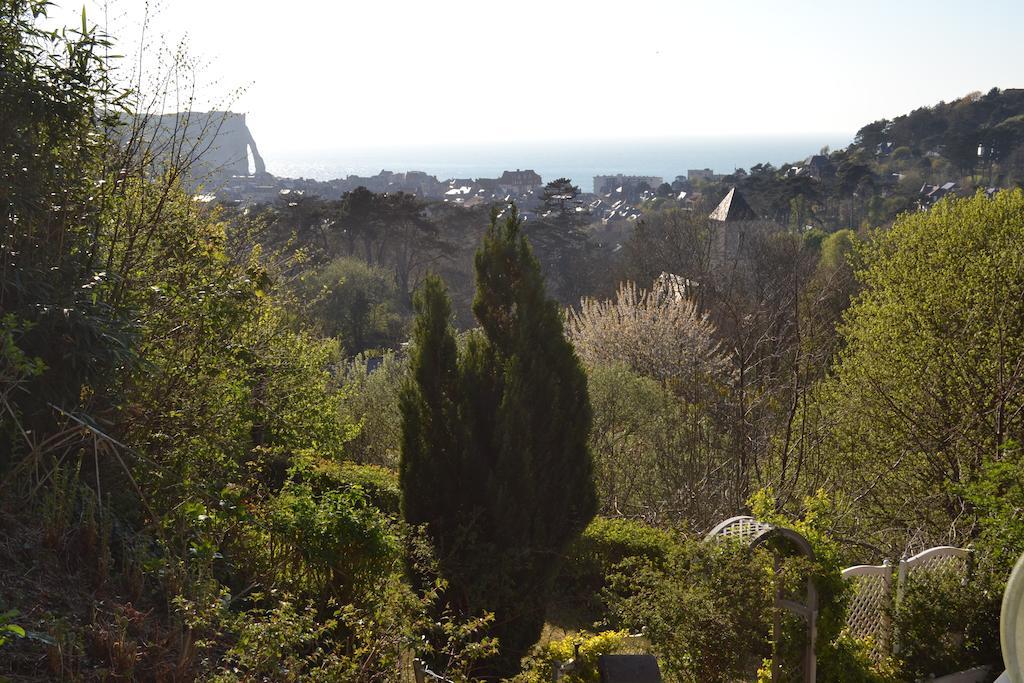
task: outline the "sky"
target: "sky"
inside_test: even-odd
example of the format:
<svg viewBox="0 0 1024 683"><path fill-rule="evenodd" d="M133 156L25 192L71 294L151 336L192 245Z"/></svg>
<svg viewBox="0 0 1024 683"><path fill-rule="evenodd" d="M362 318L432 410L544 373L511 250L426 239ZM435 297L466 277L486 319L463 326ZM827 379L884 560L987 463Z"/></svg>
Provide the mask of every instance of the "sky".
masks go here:
<svg viewBox="0 0 1024 683"><path fill-rule="evenodd" d="M119 53L137 56L144 7L150 7L142 63L147 74L158 73L159 46L185 41L199 64L196 109L227 108L244 113L262 152L294 153L322 149L531 141L829 133L853 133L866 123L991 87L1024 87L1024 53L1019 38L1024 19L1022 0L855 0L739 0L716 2L681 0L616 2L371 0L163 0L111 0L106 7L86 0L88 23L106 24L119 41ZM79 23L83 3L59 0L51 18ZM126 74L137 61L125 59Z"/></svg>

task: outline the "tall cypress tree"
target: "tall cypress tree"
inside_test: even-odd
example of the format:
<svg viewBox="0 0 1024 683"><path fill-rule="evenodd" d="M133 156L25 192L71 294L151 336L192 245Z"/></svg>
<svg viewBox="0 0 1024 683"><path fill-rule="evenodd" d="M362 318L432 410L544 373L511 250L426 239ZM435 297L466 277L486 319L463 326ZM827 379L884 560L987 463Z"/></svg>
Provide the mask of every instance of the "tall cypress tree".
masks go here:
<svg viewBox="0 0 1024 683"><path fill-rule="evenodd" d="M490 227L475 258L477 289L473 310L481 328L469 334L463 350L458 353L450 323L450 306L441 280L431 276L417 295L411 379L402 394L403 448L400 474L406 519L413 524L425 524L435 547L453 606L469 616L488 610L496 615L492 633L499 638L500 655L488 664L485 675L508 676L517 672L520 659L541 635L545 605L565 549L593 517L596 506L591 457L586 444L592 418L584 373L570 343L564 337L559 306L546 296L540 268L520 230L520 217L513 208L503 222L493 213Z"/></svg>

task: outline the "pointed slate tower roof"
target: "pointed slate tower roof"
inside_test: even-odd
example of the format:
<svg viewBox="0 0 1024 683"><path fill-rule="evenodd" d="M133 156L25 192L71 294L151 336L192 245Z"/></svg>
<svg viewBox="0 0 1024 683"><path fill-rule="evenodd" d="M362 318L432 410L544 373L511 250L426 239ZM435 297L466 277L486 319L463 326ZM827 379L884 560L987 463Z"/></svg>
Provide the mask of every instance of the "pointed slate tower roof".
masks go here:
<svg viewBox="0 0 1024 683"><path fill-rule="evenodd" d="M722 222L727 222L749 220L757 220L757 215L738 191L736 187L732 187L727 194L715 209L709 216L710 219Z"/></svg>

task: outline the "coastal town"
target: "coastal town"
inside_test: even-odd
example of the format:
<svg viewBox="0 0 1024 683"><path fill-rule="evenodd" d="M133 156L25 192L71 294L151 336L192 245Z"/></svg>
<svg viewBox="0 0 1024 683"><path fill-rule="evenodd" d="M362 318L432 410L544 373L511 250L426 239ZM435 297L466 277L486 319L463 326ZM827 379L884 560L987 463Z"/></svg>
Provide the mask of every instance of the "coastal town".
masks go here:
<svg viewBox="0 0 1024 683"><path fill-rule="evenodd" d="M160 139L163 130L188 137L191 149L202 150L202 162L192 172L198 200L238 207L289 201L302 196L332 201L360 187L375 193L405 193L433 204L440 203L467 208L515 202L524 221L549 219L552 209L543 196L546 183L563 179L544 178L533 169L507 169L499 177L470 177L442 178L417 170L382 170L374 175L353 175L327 180L276 176L268 172L243 115L235 112L192 112L184 126L177 116L156 118L148 134ZM669 200L682 209L718 204L724 192L751 176L767 172L813 196L815 185L835 180L846 170L829 155L827 148L800 161L777 168L761 163L749 169L733 169L727 174L711 168L690 168L672 178L612 173L593 176L589 184L573 178L567 186L572 195L561 198L560 214L568 208L584 222L614 232L624 232L641 217L643 202L659 199ZM947 195L968 196L978 187L965 187L951 177L925 178L926 182L906 187L916 179L898 169L875 177L853 189L854 194L902 198L898 208L927 209ZM902 151L889 142L878 142L869 153L879 165L898 163ZM981 161L993 151L979 145L978 156ZM995 187L983 187L987 195L995 192Z"/></svg>

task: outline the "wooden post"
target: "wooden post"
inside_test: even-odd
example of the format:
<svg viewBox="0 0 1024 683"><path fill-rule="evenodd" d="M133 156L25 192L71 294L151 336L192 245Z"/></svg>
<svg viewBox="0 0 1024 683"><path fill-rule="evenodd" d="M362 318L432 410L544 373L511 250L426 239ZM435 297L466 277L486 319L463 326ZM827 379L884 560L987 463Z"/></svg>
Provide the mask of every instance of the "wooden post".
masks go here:
<svg viewBox="0 0 1024 683"><path fill-rule="evenodd" d="M889 569L883 576L883 604L886 608L882 610L880 618L881 625L879 642L877 651L883 653L891 650L893 638L891 613L891 609L893 605L892 584L892 576L891 565L888 559L883 561L883 566Z"/></svg>
<svg viewBox="0 0 1024 683"><path fill-rule="evenodd" d="M816 664L817 618L818 614L817 605L817 595L813 580L813 576L809 576L807 582L807 589L806 604L808 608L807 618L808 634L808 640L805 652L804 679L805 683L816 683Z"/></svg>
<svg viewBox="0 0 1024 683"><path fill-rule="evenodd" d="M897 608L902 600L905 588L905 584L908 573L908 565L906 557L900 559L898 571L897 583L895 595L895 599L892 604L893 610ZM894 655L899 653L900 649L900 643L894 631L892 638L892 651Z"/></svg>
<svg viewBox="0 0 1024 683"><path fill-rule="evenodd" d="M782 601L781 586L776 583L773 605L772 660L772 683L778 683L782 680L781 673L780 650L779 645L782 635ZM778 583L781 571L781 560L778 555L774 555L773 560L773 579Z"/></svg>

